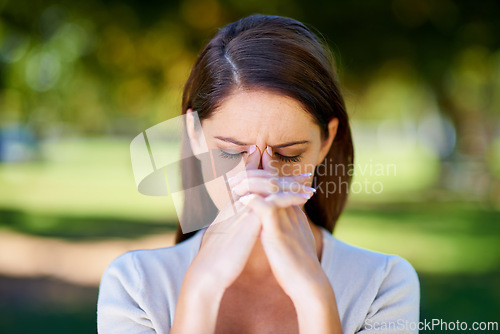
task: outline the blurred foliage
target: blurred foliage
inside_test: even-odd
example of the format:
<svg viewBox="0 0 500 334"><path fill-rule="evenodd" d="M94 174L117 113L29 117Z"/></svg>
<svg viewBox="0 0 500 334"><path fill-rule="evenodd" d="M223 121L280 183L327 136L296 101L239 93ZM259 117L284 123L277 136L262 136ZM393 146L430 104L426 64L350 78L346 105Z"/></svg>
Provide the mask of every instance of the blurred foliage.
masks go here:
<svg viewBox="0 0 500 334"><path fill-rule="evenodd" d="M477 197L486 197L500 203L500 184L495 172L500 151L494 143L500 136L500 21L496 19L500 4L493 0L477 2L444 0L317 1L313 4L304 0L241 1L237 0L129 1L16 1L2 0L0 7L0 128L7 129L16 124L28 129L40 140L62 140L69 137L98 135L130 137L151 126L180 113L180 101L183 85L196 56L205 42L223 25L255 12L291 16L308 24L326 40L333 50L351 117L360 123L373 122L379 147L403 138L407 146L422 146L442 162L436 178L440 186ZM362 131L355 132L359 146L374 141ZM10 148L7 154L19 156L19 150Z"/></svg>
<svg viewBox="0 0 500 334"><path fill-rule="evenodd" d="M106 1L0 0L0 228L36 235L73 239L96 239L137 236L172 230L176 215L170 199L149 197L138 194L130 166L129 141L141 131L179 114L183 85L202 46L221 26L254 12L294 17L310 26L327 41L333 52L351 118L356 150L356 182L383 183L383 193L353 192L347 212L342 216L336 233L342 239L366 248L403 255L413 263L420 274L422 294L422 319L440 318L450 321L493 321L499 312L499 280L500 129L500 2L494 0L476 1L454 0L372 0L364 1L248 0ZM0 279L0 332L23 333L49 328L52 333L94 331L96 290L44 279ZM397 167L380 174L362 171L379 165Z"/></svg>
<svg viewBox="0 0 500 334"><path fill-rule="evenodd" d="M451 107L445 113L471 112L492 115L500 106L500 67L498 10L500 6L497 1L411 1L407 0L381 1L317 1L314 6L303 0L246 1L224 0L151 1L146 4L140 1L91 1L30 1L28 7L24 1L3 1L0 6L0 57L2 61L2 107L4 120L31 121L42 133L52 123L67 123L77 130L92 133L134 133L146 124L153 124L179 113L179 94L191 65L204 42L222 25L254 12L292 16L317 29L334 49L346 88L363 97L354 115L365 118L386 118L390 116L416 117L427 112L437 100L447 100Z"/></svg>

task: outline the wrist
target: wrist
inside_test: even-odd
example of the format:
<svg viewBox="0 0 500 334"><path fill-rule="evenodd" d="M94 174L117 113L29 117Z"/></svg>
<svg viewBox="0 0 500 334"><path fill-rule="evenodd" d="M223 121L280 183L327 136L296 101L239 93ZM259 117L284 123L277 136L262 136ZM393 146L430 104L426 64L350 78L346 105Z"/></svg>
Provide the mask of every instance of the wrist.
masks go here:
<svg viewBox="0 0 500 334"><path fill-rule="evenodd" d="M326 300L330 299L333 295L333 290L330 281L321 267L313 273L312 269L308 272L312 274L302 278L296 282L296 286L292 293L293 295L290 296L292 300L296 299L297 301L304 300L308 300L314 297L315 299L322 300Z"/></svg>
<svg viewBox="0 0 500 334"><path fill-rule="evenodd" d="M342 328L334 292L330 285L325 290L321 291L315 290L311 292L307 299L297 300L293 302L296 310L300 333L322 333L320 334L342 333Z"/></svg>
<svg viewBox="0 0 500 334"><path fill-rule="evenodd" d="M300 290L291 298L297 311L301 310L305 311L316 312L322 312L325 310L332 308L336 308L335 295L331 286L329 282L325 283L314 285Z"/></svg>
<svg viewBox="0 0 500 334"><path fill-rule="evenodd" d="M198 277L188 270L184 278L179 296L171 333L213 333L215 330L218 312L221 300L224 292L219 289L210 287L209 280L202 277ZM193 321L193 314L197 316L197 321Z"/></svg>
<svg viewBox="0 0 500 334"><path fill-rule="evenodd" d="M221 300L226 288L217 277L215 277L208 272L198 272L195 270L190 270L191 268L186 272L183 282L187 289L187 294L194 297L194 299L199 299L215 301L219 302Z"/></svg>

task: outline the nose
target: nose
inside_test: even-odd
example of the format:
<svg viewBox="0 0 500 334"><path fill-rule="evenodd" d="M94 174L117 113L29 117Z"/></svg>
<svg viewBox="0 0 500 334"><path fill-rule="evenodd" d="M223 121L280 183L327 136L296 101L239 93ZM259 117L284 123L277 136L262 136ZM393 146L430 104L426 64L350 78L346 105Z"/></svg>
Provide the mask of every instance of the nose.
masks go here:
<svg viewBox="0 0 500 334"><path fill-rule="evenodd" d="M271 146L267 146L263 149L258 148L260 153L259 162L257 168L257 169L261 169L266 170L271 168L272 150Z"/></svg>
<svg viewBox="0 0 500 334"><path fill-rule="evenodd" d="M260 164L264 170L274 171L274 169L272 165L272 160L273 152L271 147L269 146L268 145L261 155Z"/></svg>
<svg viewBox="0 0 500 334"><path fill-rule="evenodd" d="M246 163L246 169L254 169L273 170L271 161L272 159L272 147L268 146L262 148L256 145L251 145L256 149L250 149L249 151L253 152L248 156Z"/></svg>

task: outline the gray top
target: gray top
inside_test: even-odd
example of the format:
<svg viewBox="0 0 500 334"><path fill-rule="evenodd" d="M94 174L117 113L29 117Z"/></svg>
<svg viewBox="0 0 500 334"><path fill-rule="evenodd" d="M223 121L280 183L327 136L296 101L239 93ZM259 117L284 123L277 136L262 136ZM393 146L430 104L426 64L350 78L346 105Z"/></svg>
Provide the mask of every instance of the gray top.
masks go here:
<svg viewBox="0 0 500 334"><path fill-rule="evenodd" d="M339 240L321 226L323 241L321 265L329 279L335 293L339 313L344 333L418 333L420 292L418 276L411 264L399 256L380 253L353 246ZM130 251L120 256L110 264L103 275L100 286L98 302L98 333L169 333L173 322L175 309L184 275L199 249L205 227L189 239L174 246L159 249Z"/></svg>

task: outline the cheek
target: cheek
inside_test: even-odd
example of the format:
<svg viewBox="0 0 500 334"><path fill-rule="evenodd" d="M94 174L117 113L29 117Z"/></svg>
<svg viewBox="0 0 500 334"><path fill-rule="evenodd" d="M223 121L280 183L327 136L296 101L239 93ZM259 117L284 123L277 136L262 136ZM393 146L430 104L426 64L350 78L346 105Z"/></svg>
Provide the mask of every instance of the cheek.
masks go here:
<svg viewBox="0 0 500 334"><path fill-rule="evenodd" d="M230 190L229 190L223 175L225 175L226 179L234 176L245 169L243 160L229 159L220 158L218 155L220 151L218 150L212 150L211 152L212 158L210 159L208 155L201 163L202 167L202 174L205 187L215 206L220 210L230 201Z"/></svg>
<svg viewBox="0 0 500 334"><path fill-rule="evenodd" d="M204 183L208 193L218 210L221 210L224 206L230 200L229 196L224 179L221 177L214 180Z"/></svg>

